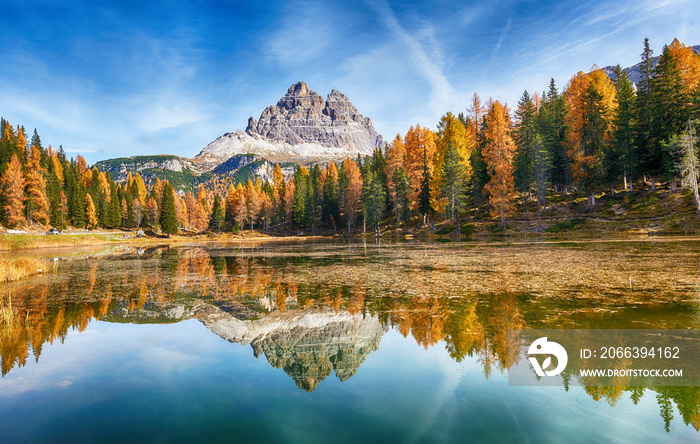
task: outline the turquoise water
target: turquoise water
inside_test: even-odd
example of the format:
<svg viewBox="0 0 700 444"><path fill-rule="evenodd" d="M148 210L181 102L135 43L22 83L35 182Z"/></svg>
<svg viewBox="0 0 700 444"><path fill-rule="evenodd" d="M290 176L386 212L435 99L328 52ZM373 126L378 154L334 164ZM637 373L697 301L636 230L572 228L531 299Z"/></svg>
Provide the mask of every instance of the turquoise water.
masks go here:
<svg viewBox="0 0 700 444"><path fill-rule="evenodd" d="M443 285L409 297L416 280L383 289L376 273L396 274L408 255L420 262L425 249L382 249L337 255L324 246L295 246L262 251L178 249L59 263L54 273L11 288L16 317L0 338L4 375L0 380L0 442L402 442L697 442L700 436L696 430L700 393L696 387L664 391L643 388L638 399L629 388L616 394L598 395L583 387L508 387L506 363L499 350L501 330L514 324L539 326L555 312L572 323L590 303L581 300L569 315L561 309L562 300L543 305L533 294L513 296L486 292L433 296L450 288ZM676 289L677 302L660 320L653 307L633 317L620 302L604 318L608 324L629 325L630 319L647 324L693 324L693 296ZM432 253L431 265L465 252L443 247ZM346 275L345 284L335 285L334 274ZM469 276L470 266L463 262L460 276ZM441 279L432 266L426 279ZM359 267L365 276L351 277L352 269Z"/></svg>

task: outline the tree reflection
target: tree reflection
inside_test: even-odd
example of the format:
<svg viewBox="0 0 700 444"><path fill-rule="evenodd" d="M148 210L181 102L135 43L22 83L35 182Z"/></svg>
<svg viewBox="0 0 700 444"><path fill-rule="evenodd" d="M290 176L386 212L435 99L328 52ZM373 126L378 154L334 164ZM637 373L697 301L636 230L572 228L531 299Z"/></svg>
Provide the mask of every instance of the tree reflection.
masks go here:
<svg viewBox="0 0 700 444"><path fill-rule="evenodd" d="M18 284L2 300L0 323L0 356L2 375L25 365L30 353L38 361L45 343L63 342L71 329L82 331L94 320L121 322L175 322L194 317L209 326L224 319L240 321L245 335L226 337L230 341L250 344L256 357L265 356L271 365L284 370L301 389L312 391L333 372L343 381L353 376L370 352L377 349L384 331L392 327L405 337L410 337L423 348L444 347L451 358L460 363L468 357L475 358L487 379L495 370L502 373L517 362L508 353L508 330L546 327L541 313L556 313L556 321L562 324L577 322L575 310L568 318L559 310L561 302L539 301L535 308L527 295L512 293L506 279L502 290L482 293L467 293L449 269L436 266L426 270L393 271L390 275L378 265L361 261L348 265L346 260L288 257L268 252L166 248L148 250L145 254L71 263L71 277L62 277L60 272L31 284ZM627 380L619 380L614 387L585 386L584 390L593 399L614 405L627 395L636 405L645 391L654 392L668 430L675 404L683 422L700 431L700 387L630 387ZM348 273L342 281L336 278L339 266Z"/></svg>

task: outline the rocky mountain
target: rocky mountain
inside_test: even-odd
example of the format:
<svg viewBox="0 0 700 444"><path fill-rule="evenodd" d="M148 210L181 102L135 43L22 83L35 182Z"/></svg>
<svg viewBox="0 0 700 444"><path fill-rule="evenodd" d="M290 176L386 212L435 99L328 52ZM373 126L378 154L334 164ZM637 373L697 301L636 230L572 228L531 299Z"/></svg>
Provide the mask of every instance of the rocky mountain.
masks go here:
<svg viewBox="0 0 700 444"><path fill-rule="evenodd" d="M246 130L227 133L207 145L192 161L204 169L212 169L234 156L241 154L254 154L272 161L326 161L371 154L374 148L383 146L383 138L375 131L370 118L362 116L345 95L335 90L330 93L325 100L318 94L310 89L306 83L298 82L290 87L285 95L276 104L266 108L258 120L250 116Z"/></svg>
<svg viewBox="0 0 700 444"><path fill-rule="evenodd" d="M175 188L185 187L194 183L197 179L204 171L200 166L195 164L192 160L173 155L153 155L149 156L134 156L126 158L117 158L100 161L95 164L99 170L109 172L111 177L116 181L125 181L129 173L134 174L138 172L145 181L156 178L167 179L172 183Z"/></svg>
<svg viewBox="0 0 700 444"><path fill-rule="evenodd" d="M624 68L630 81L636 85L641 79L640 69L641 67L641 62L630 67ZM614 78L614 66L607 66L602 68L610 78ZM700 55L700 44L692 47L694 52ZM659 60L659 56L653 57L653 65L655 68Z"/></svg>
<svg viewBox="0 0 700 444"><path fill-rule="evenodd" d="M264 355L273 367L283 369L295 382L298 387L307 391L314 391L318 384L333 372L343 382L353 376L370 353L378 349L382 337L388 329L376 316L368 316L343 312L294 312L274 313L259 319L239 319L224 311L208 311L200 313L197 317L209 330L228 341L243 344L250 344L256 357Z"/></svg>
<svg viewBox="0 0 700 444"><path fill-rule="evenodd" d="M100 170L109 172L115 181L124 181L130 171L133 175L137 171L146 181L157 178L167 179L178 189L185 189L207 180L212 175L235 175L234 179L245 182L249 178L271 178L275 163L280 163L285 174L291 174L295 163L307 164L317 162L341 161L345 158L370 155L374 149L384 145L383 137L374 130L371 119L362 115L343 93L333 90L326 99L310 89L306 83L298 82L290 87L286 94L274 105L267 107L258 120L250 117L246 130L227 133L210 143L193 159L170 155L137 156L104 160L95 164Z"/></svg>

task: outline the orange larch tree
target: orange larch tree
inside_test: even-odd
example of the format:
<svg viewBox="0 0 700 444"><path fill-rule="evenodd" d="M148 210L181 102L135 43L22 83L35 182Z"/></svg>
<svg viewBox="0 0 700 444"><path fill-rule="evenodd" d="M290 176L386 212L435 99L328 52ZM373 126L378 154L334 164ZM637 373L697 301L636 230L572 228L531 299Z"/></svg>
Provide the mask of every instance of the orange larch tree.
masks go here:
<svg viewBox="0 0 700 444"><path fill-rule="evenodd" d="M36 147L32 145L27 166L26 182L27 192L27 201L26 206L27 214L27 218L30 223L38 222L44 224L47 222L49 213L49 201L46 192L46 181L43 175L45 170L41 165L41 151Z"/></svg>
<svg viewBox="0 0 700 444"><path fill-rule="evenodd" d="M609 127L612 123L617 107L615 86L604 71L594 66L589 73L578 72L568 83L563 95L567 111L565 120L568 131L566 140L567 146L567 152L571 165L572 175L575 182L580 182L585 179L590 165L600 163L603 159L593 158L585 153L583 141L584 124L587 120L587 111L586 100L591 84L601 97L601 105L607 111L604 124Z"/></svg>
<svg viewBox="0 0 700 444"><path fill-rule="evenodd" d="M387 147L386 154L387 187L391 201L395 203L396 197L396 192L395 187L391 179L395 171L401 168L405 168L406 158L406 151L403 139L398 134L391 144Z"/></svg>
<svg viewBox="0 0 700 444"><path fill-rule="evenodd" d="M690 96L696 91L700 82L700 55L694 52L693 49L679 42L677 38L675 38L669 48L672 56L676 59L684 88L684 93Z"/></svg>
<svg viewBox="0 0 700 444"><path fill-rule="evenodd" d="M87 192L85 200L85 205L87 221L88 225L92 228L96 227L98 223L97 211L93 200L91 195Z"/></svg>
<svg viewBox="0 0 700 444"><path fill-rule="evenodd" d="M13 154L8 167L0 180L0 188L5 196L3 208L4 218L8 226L11 227L21 224L26 220L24 216L24 203L26 199L24 190L25 186L21 165L17 154Z"/></svg>
<svg viewBox="0 0 700 444"><path fill-rule="evenodd" d="M513 173L513 159L515 152L515 144L511 134L511 122L508 107L495 100L490 108L486 117L486 124L483 130L485 141L482 153L490 179L484 188L484 193L488 196L491 207L491 217L501 217L501 223L504 231L506 227L505 217L514 208L515 191Z"/></svg>
<svg viewBox="0 0 700 444"><path fill-rule="evenodd" d="M360 169L355 162L349 159L345 159L343 166L347 179L347 187L343 201L344 205L344 211L347 219L348 233L355 229L355 224L358 212L361 206L361 202L363 185L363 181Z"/></svg>

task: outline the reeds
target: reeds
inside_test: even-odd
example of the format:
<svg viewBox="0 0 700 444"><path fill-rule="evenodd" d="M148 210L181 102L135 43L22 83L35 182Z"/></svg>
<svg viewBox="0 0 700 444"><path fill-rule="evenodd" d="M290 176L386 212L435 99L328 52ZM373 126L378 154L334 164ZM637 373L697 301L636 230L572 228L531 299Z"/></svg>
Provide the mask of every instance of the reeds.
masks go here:
<svg viewBox="0 0 700 444"><path fill-rule="evenodd" d="M14 258L0 258L0 283L12 282L32 275L44 272L47 268L45 263L38 259L26 257L18 257Z"/></svg>

